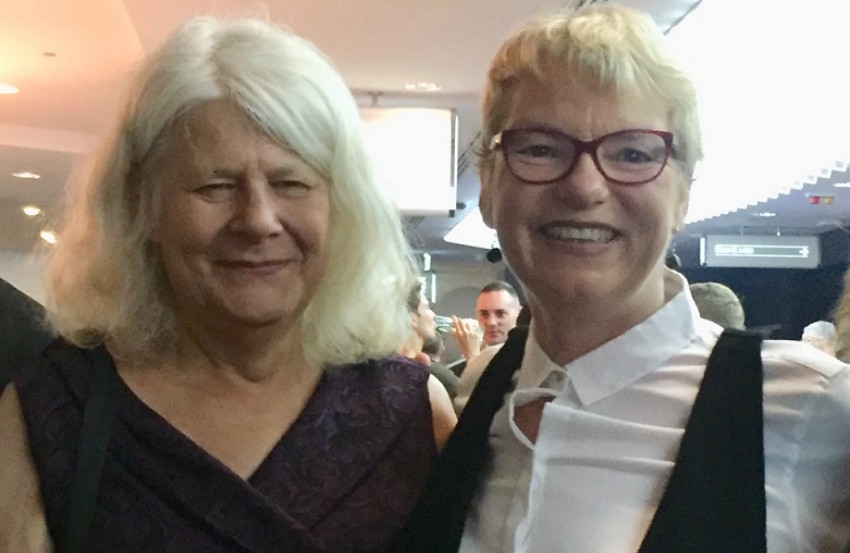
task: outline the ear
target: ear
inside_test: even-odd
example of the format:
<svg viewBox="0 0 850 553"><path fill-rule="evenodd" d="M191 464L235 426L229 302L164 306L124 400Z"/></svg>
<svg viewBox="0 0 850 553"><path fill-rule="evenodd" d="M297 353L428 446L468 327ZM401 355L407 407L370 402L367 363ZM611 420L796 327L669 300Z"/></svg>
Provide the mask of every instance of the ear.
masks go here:
<svg viewBox="0 0 850 553"><path fill-rule="evenodd" d="M689 191L686 189L682 189L679 194L678 202L674 210L673 223L673 227L671 230L671 234L676 234L682 230L687 213L689 204Z"/></svg>
<svg viewBox="0 0 850 553"><path fill-rule="evenodd" d="M492 163L482 165L480 169L480 180L481 184L479 202L479 210L481 214L483 222L491 229L495 228L495 219L494 215L495 209L493 197L495 192L494 187L495 185L492 178L494 173Z"/></svg>

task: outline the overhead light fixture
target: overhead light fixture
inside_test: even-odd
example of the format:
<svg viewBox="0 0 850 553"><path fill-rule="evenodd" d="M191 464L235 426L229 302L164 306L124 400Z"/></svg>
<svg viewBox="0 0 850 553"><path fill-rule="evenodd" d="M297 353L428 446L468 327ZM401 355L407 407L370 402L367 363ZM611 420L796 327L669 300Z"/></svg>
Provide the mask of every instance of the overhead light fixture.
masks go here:
<svg viewBox="0 0 850 553"><path fill-rule="evenodd" d="M835 188L850 188L850 182L841 182L831 185Z"/></svg>
<svg viewBox="0 0 850 553"><path fill-rule="evenodd" d="M414 83L408 83L404 85L405 90L409 91L422 92L435 92L441 90L442 86L432 82L418 82Z"/></svg>
<svg viewBox="0 0 850 553"><path fill-rule="evenodd" d="M456 207L457 159L457 115L453 110L441 109L360 107L360 115L364 125L364 137L367 149L371 155L377 179L391 195L397 208L405 215L446 215Z"/></svg>
<svg viewBox="0 0 850 553"><path fill-rule="evenodd" d="M39 233L40 238L50 245L54 245L58 242L58 237L54 231L45 229Z"/></svg>
<svg viewBox="0 0 850 553"><path fill-rule="evenodd" d="M17 178L24 179L29 179L34 180L38 179L42 176L33 172L25 171L18 172L12 173L12 176Z"/></svg>
<svg viewBox="0 0 850 553"><path fill-rule="evenodd" d="M777 213L771 212L758 212L760 213L756 213L753 215L757 217L768 218L775 217Z"/></svg>
<svg viewBox="0 0 850 553"><path fill-rule="evenodd" d="M0 94L8 94L6 95L17 94L20 90L18 88L12 85L8 84L0 83Z"/></svg>
<svg viewBox="0 0 850 553"><path fill-rule="evenodd" d="M24 214L30 217L34 217L41 214L42 210L38 206L32 205L27 205L22 207L22 210Z"/></svg>

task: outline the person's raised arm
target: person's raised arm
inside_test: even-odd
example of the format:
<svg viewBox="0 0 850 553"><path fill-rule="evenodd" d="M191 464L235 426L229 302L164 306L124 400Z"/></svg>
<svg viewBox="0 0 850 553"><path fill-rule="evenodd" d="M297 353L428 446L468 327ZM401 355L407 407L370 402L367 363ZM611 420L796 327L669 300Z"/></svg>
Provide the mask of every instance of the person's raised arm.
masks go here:
<svg viewBox="0 0 850 553"><path fill-rule="evenodd" d="M481 349L482 339L477 322L473 320L460 318L456 316L452 316L452 321L453 329L452 334L463 357L468 361L479 354Z"/></svg>

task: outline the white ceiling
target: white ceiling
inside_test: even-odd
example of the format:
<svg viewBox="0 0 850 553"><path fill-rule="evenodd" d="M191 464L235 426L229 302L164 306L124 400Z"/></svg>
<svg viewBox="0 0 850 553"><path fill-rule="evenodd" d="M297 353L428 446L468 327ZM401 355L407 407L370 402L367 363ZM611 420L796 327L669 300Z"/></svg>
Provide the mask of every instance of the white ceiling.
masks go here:
<svg viewBox="0 0 850 553"><path fill-rule="evenodd" d="M195 14L266 16L291 28L316 43L335 63L362 105L369 104L371 91L382 93L378 104L454 108L459 112L460 148L465 150L478 131L477 101L489 59L502 39L522 21L540 11L557 9L580 2L548 0L38 0L4 0L0 2L0 81L20 88L19 95L0 95L0 250L29 251L38 241L38 231L58 217L65 183L94 148L116 114L127 79L144 55L157 47L176 26ZM414 245L447 259L476 258L481 251L446 245L441 237L477 203L477 181L472 168L459 176L458 201L466 205L452 216L410 220ZM813 214L801 211L792 203L758 208L777 212L779 217L768 222L740 212L732 226L775 226L786 213L793 224L824 230L826 226L849 218L838 210L841 201ZM663 28L670 28L700 0L628 0L624 3L649 11ZM443 90L432 94L404 92L406 82L437 82ZM45 210L45 216L29 219L20 212L22 204L36 203ZM20 170L41 174L40 180L21 180L10 175Z"/></svg>

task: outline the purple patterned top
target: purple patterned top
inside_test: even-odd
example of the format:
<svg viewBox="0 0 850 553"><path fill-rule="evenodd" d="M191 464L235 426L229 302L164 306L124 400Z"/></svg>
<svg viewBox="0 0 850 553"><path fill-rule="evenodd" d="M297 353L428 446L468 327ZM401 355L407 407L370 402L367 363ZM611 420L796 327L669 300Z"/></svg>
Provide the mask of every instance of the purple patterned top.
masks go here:
<svg viewBox="0 0 850 553"><path fill-rule="evenodd" d="M90 552L252 552L256 553L329 551L338 552L386 551L394 534L402 527L422 488L435 455L430 403L427 388L428 373L422 366L399 357L328 368L301 415L248 480L243 480L152 411L127 386L120 387L115 421L94 516L89 548ZM15 380L39 477L49 530L54 537L64 535L70 485L84 405L89 393L91 365L81 350L58 340L49 350L39 371Z"/></svg>

